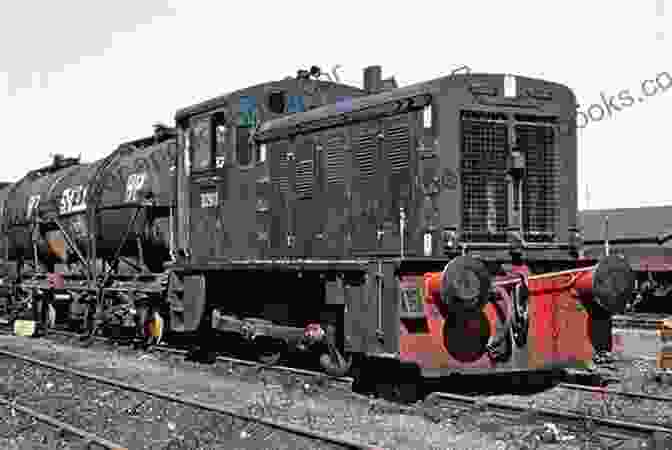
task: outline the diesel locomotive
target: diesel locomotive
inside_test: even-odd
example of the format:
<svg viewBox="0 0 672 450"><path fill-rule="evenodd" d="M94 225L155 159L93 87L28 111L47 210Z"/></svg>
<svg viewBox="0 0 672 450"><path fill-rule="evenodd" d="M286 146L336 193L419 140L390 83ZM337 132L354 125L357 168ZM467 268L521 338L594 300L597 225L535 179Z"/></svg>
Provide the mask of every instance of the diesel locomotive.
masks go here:
<svg viewBox="0 0 672 450"><path fill-rule="evenodd" d="M7 315L38 305L47 324L62 319L91 332L124 330L151 343L166 334L194 338L194 359L209 360L232 342L242 343L260 362L275 363L287 355L300 354L334 376L352 373L359 388L389 386L397 392L415 389L418 377L439 377L455 371L483 373L540 370L587 361L608 339L608 317L623 310L634 285L633 273L623 259L613 255L585 268L579 256L582 244L577 222L577 143L573 116L577 103L570 88L543 80L508 75L459 73L400 88L393 79L383 80L380 66L365 68L363 89L319 79L319 68L299 72L297 77L247 88L177 111L174 128L159 128L153 137L122 145L104 160L89 164L63 158L1 190ZM36 301L46 291L54 295L51 303Z"/></svg>

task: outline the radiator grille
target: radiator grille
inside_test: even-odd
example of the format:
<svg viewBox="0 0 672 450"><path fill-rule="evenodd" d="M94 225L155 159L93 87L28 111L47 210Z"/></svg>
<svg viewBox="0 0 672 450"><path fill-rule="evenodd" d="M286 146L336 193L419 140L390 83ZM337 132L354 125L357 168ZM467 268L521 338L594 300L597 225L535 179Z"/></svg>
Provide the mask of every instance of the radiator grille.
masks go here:
<svg viewBox="0 0 672 450"><path fill-rule="evenodd" d="M507 159L509 152L509 126L505 115L497 113L486 113L468 112L462 115L461 125L462 133L462 150L461 167L463 239L470 241L501 242L506 240L506 231L508 224L508 196ZM525 123L513 123L518 148L524 155L526 167L523 189L523 224L528 241L552 241L559 216L560 200L559 174L560 170L560 158L555 145L555 132L552 118L539 118L535 120L525 117Z"/></svg>
<svg viewBox="0 0 672 450"><path fill-rule="evenodd" d="M358 164L360 180L364 182L372 178L376 171L377 137L377 129L373 128L361 128L358 140L358 144L356 147L355 156Z"/></svg>
<svg viewBox="0 0 672 450"><path fill-rule="evenodd" d="M545 240L551 236L557 221L560 204L559 179L559 156L555 150L554 131L552 127L541 125L525 125L516 125L519 149L524 153L526 160L526 176L523 188L523 223L525 231L529 233L528 239Z"/></svg>
<svg viewBox="0 0 672 450"><path fill-rule="evenodd" d="M506 179L508 144L507 124L492 121L487 118L465 116L462 120L462 156L461 160L462 188L462 223L463 239L471 241L500 241L506 239L507 215L507 184Z"/></svg>
<svg viewBox="0 0 672 450"><path fill-rule="evenodd" d="M326 175L328 185L341 184L345 183L344 182L345 151L344 147L345 139L342 134L335 134L327 137L325 149L326 151Z"/></svg>

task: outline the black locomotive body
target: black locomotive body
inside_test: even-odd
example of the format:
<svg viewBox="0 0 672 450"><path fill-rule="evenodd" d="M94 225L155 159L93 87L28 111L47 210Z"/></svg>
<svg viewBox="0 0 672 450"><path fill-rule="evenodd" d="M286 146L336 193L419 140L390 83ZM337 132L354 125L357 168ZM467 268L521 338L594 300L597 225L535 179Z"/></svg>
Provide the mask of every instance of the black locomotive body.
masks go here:
<svg viewBox="0 0 672 450"><path fill-rule="evenodd" d="M200 168L197 153L205 144L208 162L216 159L216 147L193 138L194 120L189 112L176 115L179 135L178 191L189 192L177 201L177 252L184 256L172 266L170 323L176 330L202 333L202 342L217 343L216 332L233 333L252 344L261 360L276 361L285 350L314 348L323 369L336 375L352 369L361 376L370 362L392 361L414 373L436 376L456 370L481 371L536 369L583 358L592 351L585 313L568 332L579 337L563 351L537 358L536 348L523 341L514 352L509 338L513 320L528 333L528 298L519 292L528 285L516 272L535 273L576 268L581 238L577 229L577 154L575 126L571 119L576 104L573 92L564 86L530 78L487 74L453 75L403 88L384 89L377 65L364 70L366 96L341 98L332 104L262 123L253 134L254 156L246 167ZM614 259L606 261L598 278L620 276L627 282L602 296L602 305L613 312L621 308L631 273ZM438 309L446 313L433 328L430 318L431 274L444 268ZM445 341L447 335L469 347L474 358L458 359ZM470 336L460 320L479 320L481 332ZM548 319L539 311L537 325ZM533 310L549 299L542 295ZM581 303L570 294L568 304ZM448 333L451 322L458 331Z"/></svg>

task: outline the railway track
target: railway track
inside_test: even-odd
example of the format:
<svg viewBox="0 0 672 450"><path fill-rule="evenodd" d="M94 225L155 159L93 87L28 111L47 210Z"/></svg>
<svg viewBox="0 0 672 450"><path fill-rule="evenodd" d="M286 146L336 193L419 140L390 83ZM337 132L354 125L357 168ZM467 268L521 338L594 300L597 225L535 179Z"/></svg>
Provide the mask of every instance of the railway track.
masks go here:
<svg viewBox="0 0 672 450"><path fill-rule="evenodd" d="M584 423L588 420L597 425L598 433L603 440L616 443L629 439L649 439L654 433L665 434L672 433L672 428L650 424L610 418L589 416L577 412L546 409L534 409L536 416L539 420L553 421L571 432L581 432ZM475 396L463 396L445 393L434 393L429 395L420 407L424 409L433 402L441 401L441 408L449 410L444 414L451 417L462 414L468 415L473 406L482 402L481 397ZM266 366L255 362L225 357L218 357L220 362L286 373L309 378L329 378L324 374L303 369L278 366ZM486 402L488 410L493 412L497 419L506 423L517 423L521 414L529 413L529 407L490 400ZM624 393L620 391L563 383L556 387L564 389L628 397L635 399L665 402L672 404L672 397L667 397L635 393ZM154 349L166 354L184 355L187 351L166 346L153 346ZM50 335L74 338L78 335L66 331L52 330ZM158 393L159 397L170 401L185 402L185 399L167 394ZM423 415L415 406L401 408L405 414L416 414ZM337 378L331 376L333 382L346 385L352 381L349 377ZM355 443L346 443L344 446L331 448L369 448ZM115 380L105 379L103 382L126 387L125 383L120 383ZM59 365L55 370L63 370L69 373L80 374L77 372ZM49 367L54 366L41 360L34 363ZM108 338L98 337L94 340L101 342L110 342ZM127 386L140 392L147 391L142 388ZM94 374L91 379L99 379ZM186 400L186 404L191 406L190 401ZM22 358L28 358L23 355L18 356ZM0 355L6 352L0 350ZM194 403L200 407L200 402ZM212 408L211 404L205 408Z"/></svg>
<svg viewBox="0 0 672 450"><path fill-rule="evenodd" d="M235 374L237 368L240 375L240 370L246 368L253 370L256 375L260 377L265 374L272 373L293 377L295 382L299 379L307 385L318 385L324 388L331 388L342 392L346 391L348 395L361 399L368 399L370 398L352 391L353 378L348 376L338 377L329 375L323 372L288 366L263 364L259 362L219 355L215 358L217 362L228 367L229 374ZM565 379L570 382L582 383L586 385L601 386L618 380L606 374L598 374L594 371L590 371L574 369L567 369ZM184 357L188 354L187 350L163 344L151 346L148 350L158 352L163 354ZM79 343L81 335L76 333L56 328L49 331L49 338L56 336L71 340L67 344L72 345L73 341ZM113 338L96 336L91 339L97 343L119 345ZM0 328L0 333L14 334L9 328ZM146 354L147 350L138 350L138 354Z"/></svg>
<svg viewBox="0 0 672 450"><path fill-rule="evenodd" d="M255 369L256 373L260 375L266 372L274 372L301 378L309 383L319 380L319 383L323 385L327 382L332 387L338 387L349 389L353 381L353 377L339 377L331 376L325 373L301 368L278 365L269 365L254 361L219 355L215 360L219 363L228 366L230 372L234 371L234 367ZM156 345L152 345L148 350L154 351L169 355L184 357L188 354L187 350L170 346L165 344L160 344ZM60 329L50 329L47 337L51 338L57 336L74 341L79 341L80 335L76 333ZM100 336L94 336L93 340L100 343L107 344L114 344L114 339ZM138 353L146 353L147 351L138 350ZM7 328L5 331L12 335L11 331Z"/></svg>
<svg viewBox="0 0 672 450"><path fill-rule="evenodd" d="M26 355L5 350L0 350L0 357L20 361L24 363L60 373L67 376L84 380L89 383L108 386L118 390L117 396L122 395L127 392L132 392L183 408L188 408L194 411L214 413L236 424L235 428L239 430L248 430L236 436L247 434L246 439L251 449L260 443L254 442L256 437L265 441L266 448L284 448L287 443L291 443L289 448L352 449L370 449L370 446L333 437L295 425L282 424L271 420L237 412L215 405L135 385L110 378L85 372L67 367L62 365L44 361ZM87 439L93 439L94 434L85 434ZM14 401L4 397L4 403ZM125 448L114 443L115 447L104 448ZM49 420L48 415L42 415L42 419ZM72 429L84 434L85 430ZM246 445L240 441L237 445ZM36 410L30 413L39 414Z"/></svg>
<svg viewBox="0 0 672 450"><path fill-rule="evenodd" d="M66 423L51 415L41 413L27 406L5 398L0 398L0 407L7 411L4 421L9 423L10 417L15 419L11 425L12 429L11 434L16 437L27 431L34 429L38 423L44 424L51 429L51 437L47 436L43 436L44 440L64 439L68 434L76 438L83 447L79 448L93 448L94 446L109 450L128 450L123 445L113 442L79 427ZM16 416L24 416L29 419L29 423L24 423ZM67 440L72 442L72 437ZM48 434L42 431L40 434Z"/></svg>
<svg viewBox="0 0 672 450"><path fill-rule="evenodd" d="M246 368L253 370L259 376L268 373L280 374L293 377L295 381L299 378L309 385L319 385L325 388L331 388L342 392L347 391L348 395L362 399L368 399L368 397L352 391L353 378L348 376L338 377L329 375L323 372L310 370L302 368L277 365L269 365L254 361L224 356L216 356L216 362L227 366L230 374L236 373L236 369L240 370ZM602 385L609 383L617 380L604 374L596 375L588 371L573 369L567 369L567 380L584 383L588 385ZM151 346L150 350L169 355L185 357L189 351L162 344ZM58 336L75 341L79 341L79 334L59 329L53 329L49 331L49 337ZM115 343L113 339L96 335L93 340L100 343L108 344ZM138 353L146 353L146 351L138 351Z"/></svg>
<svg viewBox="0 0 672 450"><path fill-rule="evenodd" d="M566 383L561 383L556 386L557 388L594 393L596 394L616 396L634 400L646 400L655 401L672 404L672 396L666 396L642 393L640 392L627 392L606 388L599 388L582 385Z"/></svg>
<svg viewBox="0 0 672 450"><path fill-rule="evenodd" d="M657 329L665 318L669 317L669 315L655 314L649 314L639 313L641 314L619 315L613 316L612 323L614 328L629 329L634 329L653 330Z"/></svg>
<svg viewBox="0 0 672 450"><path fill-rule="evenodd" d="M440 392L429 395L425 403L444 410L449 408L453 417L470 413L474 414L474 408L478 408L481 413L489 415L505 426L515 425L521 423L521 417L531 417L538 423L552 423L566 433L578 433L594 441L595 435L599 436L601 447L589 447L593 448L619 448L625 442L635 440L651 442L652 439L662 439L672 435L672 428L610 418L601 417L547 408L532 408L511 403L507 401L493 400Z"/></svg>

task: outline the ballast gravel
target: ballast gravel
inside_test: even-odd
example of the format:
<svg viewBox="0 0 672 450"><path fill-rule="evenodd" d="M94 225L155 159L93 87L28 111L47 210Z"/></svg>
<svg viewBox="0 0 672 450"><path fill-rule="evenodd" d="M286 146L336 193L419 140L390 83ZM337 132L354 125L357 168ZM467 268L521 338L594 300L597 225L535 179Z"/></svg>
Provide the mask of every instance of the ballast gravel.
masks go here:
<svg viewBox="0 0 672 450"><path fill-rule="evenodd" d="M268 448L279 449L334 449L343 447L315 442L311 439L271 429L267 426L256 424L187 406L154 397L109 386L76 376L72 376L16 359L0 356L4 374L0 383L0 395L71 425L109 440L122 443L130 449L256 448L262 443Z"/></svg>
<svg viewBox="0 0 672 450"><path fill-rule="evenodd" d="M504 443L492 435L476 430L459 431L453 423L434 423L421 416L373 412L370 405L350 399L322 398L320 392L265 384L259 380L243 380L238 377L214 376L200 365L176 360L171 364L148 357L127 357L116 351L102 351L50 343L46 340L0 335L0 348L144 387L195 399L232 410L273 420L283 424L294 424L339 438L360 442L373 448L400 449L504 449ZM128 448L235 448L216 443L216 437L207 442L202 442L209 433L216 433L217 428L210 417L218 414L198 412L182 405L171 407L165 401L153 400L142 394L127 392L68 376L64 374L2 357L0 361L0 382L8 389L26 396L38 396L41 413L56 413L62 407L63 421L107 433L124 438L123 443L132 442ZM275 446L261 447L256 444L246 447L243 438L239 448L280 448ZM254 436L254 430L241 432L244 436Z"/></svg>
<svg viewBox="0 0 672 450"><path fill-rule="evenodd" d="M78 450L83 448L84 443L80 438L63 433L48 425L35 420L28 415L17 411L15 409L0 405L0 449L7 450L20 450L24 449L39 450Z"/></svg>
<svg viewBox="0 0 672 450"><path fill-rule="evenodd" d="M5 349L86 372L96 374L156 390L186 397L284 424L293 424L338 438L360 442L374 449L504 449L508 450L542 448L567 450L585 448L584 436L563 432L559 439L542 442L532 436L541 429L539 421L526 421L522 416L519 423L504 424L482 411L471 411L455 414L444 411L433 416L423 408L394 408L389 402L357 399L332 389L316 389L310 386L279 382L277 378L258 376L251 369L245 376L222 368L186 362L180 357L158 357L117 348L83 348L76 345L56 344L47 340L0 336L0 349ZM41 392L45 408L65 402L75 409L84 402L76 401L77 395L89 395L98 411L79 407L82 414L90 416L84 423L87 427L108 426L106 438L123 436L129 448L194 448L301 448L295 444L285 447L274 445L265 447L251 441L263 433L238 427L238 447L222 444L222 436L229 440L233 437L230 425L218 429L216 414L193 410L182 405L167 408L165 401L130 392L121 392L107 385L94 387L91 382L33 366L30 370L40 375L12 377L7 382L9 364L20 365L0 356L0 383L10 387L24 384L25 388L12 388L25 393ZM90 388L74 388L84 383Z"/></svg>

